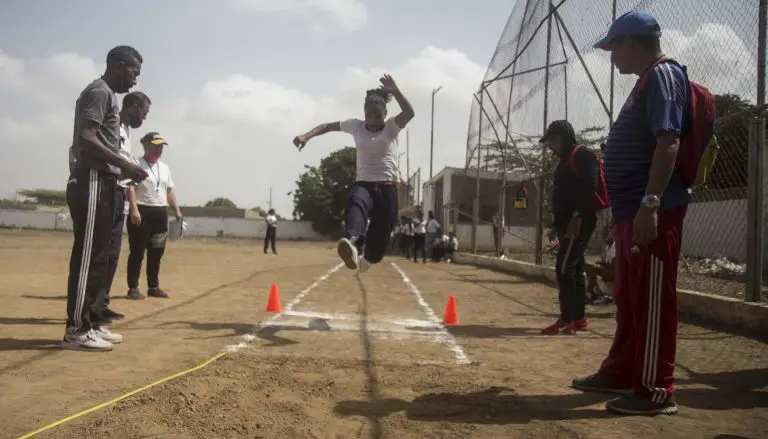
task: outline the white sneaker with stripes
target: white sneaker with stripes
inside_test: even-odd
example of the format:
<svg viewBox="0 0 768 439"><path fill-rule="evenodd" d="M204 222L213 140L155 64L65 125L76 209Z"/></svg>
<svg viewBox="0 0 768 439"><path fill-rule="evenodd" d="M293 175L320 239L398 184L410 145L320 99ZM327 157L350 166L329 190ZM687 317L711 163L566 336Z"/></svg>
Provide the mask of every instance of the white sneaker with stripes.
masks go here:
<svg viewBox="0 0 768 439"><path fill-rule="evenodd" d="M62 341L62 348L71 350L90 351L109 351L113 349L113 344L99 337L93 329L88 331L74 332L66 331Z"/></svg>
<svg viewBox="0 0 768 439"><path fill-rule="evenodd" d="M357 247L354 245L353 241L347 238L343 238L338 241L337 247L337 251L340 258L344 263L346 267L352 270L358 269L359 265L359 260Z"/></svg>
<svg viewBox="0 0 768 439"><path fill-rule="evenodd" d="M102 326L100 326L94 329L97 336L103 340L113 344L117 344L121 343L123 339L122 335L112 332L108 329Z"/></svg>

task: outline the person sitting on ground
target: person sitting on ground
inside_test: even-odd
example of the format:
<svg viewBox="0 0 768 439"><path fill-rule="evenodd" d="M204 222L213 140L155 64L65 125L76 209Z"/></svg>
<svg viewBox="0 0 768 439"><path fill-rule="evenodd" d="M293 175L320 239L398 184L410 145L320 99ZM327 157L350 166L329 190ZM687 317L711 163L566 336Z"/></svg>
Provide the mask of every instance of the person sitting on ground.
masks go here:
<svg viewBox="0 0 768 439"><path fill-rule="evenodd" d="M605 305L613 303L612 294L612 286L615 279L615 269L614 265L615 251L615 243L610 236L606 241L600 260L596 265L586 265L585 270L587 277L587 284L586 288L589 295L588 302L595 305ZM610 290L602 291L598 282L598 279L611 286Z"/></svg>
<svg viewBox="0 0 768 439"><path fill-rule="evenodd" d="M430 244L431 248L431 260L434 262L441 262L445 253L446 241L443 240L444 233L439 228L434 234L434 238Z"/></svg>
<svg viewBox="0 0 768 439"><path fill-rule="evenodd" d="M451 232L448 236L448 242L446 246L445 260L448 262L451 262L453 258L455 252L458 251L458 241L456 237L455 233Z"/></svg>

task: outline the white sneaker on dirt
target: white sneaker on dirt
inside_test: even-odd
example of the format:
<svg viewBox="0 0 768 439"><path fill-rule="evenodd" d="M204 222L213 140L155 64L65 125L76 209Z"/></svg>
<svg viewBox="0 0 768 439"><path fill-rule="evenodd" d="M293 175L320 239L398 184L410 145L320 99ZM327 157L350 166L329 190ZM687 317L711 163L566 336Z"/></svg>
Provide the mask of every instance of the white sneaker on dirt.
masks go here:
<svg viewBox="0 0 768 439"><path fill-rule="evenodd" d="M88 331L80 332L72 332L66 331L61 343L64 349L87 351L109 351L113 349L113 344L99 337L93 329Z"/></svg>
<svg viewBox="0 0 768 439"><path fill-rule="evenodd" d="M99 338L100 337L103 340L113 344L117 344L121 343L123 339L122 335L112 332L108 329L102 326L100 326L93 330Z"/></svg>
<svg viewBox="0 0 768 439"><path fill-rule="evenodd" d="M367 261L364 257L360 257L359 262L359 270L362 274L363 273L369 270L372 265L371 263Z"/></svg>
<svg viewBox="0 0 768 439"><path fill-rule="evenodd" d="M358 269L359 265L358 255L358 251L356 247L352 241L346 238L343 238L338 241L337 247L337 251L339 256L346 266L348 268L352 270Z"/></svg>

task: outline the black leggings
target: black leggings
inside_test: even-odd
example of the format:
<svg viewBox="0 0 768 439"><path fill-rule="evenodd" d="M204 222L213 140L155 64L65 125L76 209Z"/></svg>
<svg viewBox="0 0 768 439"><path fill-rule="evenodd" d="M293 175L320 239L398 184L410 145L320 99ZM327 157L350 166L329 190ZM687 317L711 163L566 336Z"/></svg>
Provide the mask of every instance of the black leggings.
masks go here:
<svg viewBox="0 0 768 439"><path fill-rule="evenodd" d="M349 190L345 221L347 238L356 240L355 244L363 250L363 254L366 260L371 263L377 263L382 260L389 246L390 235L397 222L398 197L396 185L392 183L376 182L356 182Z"/></svg>
<svg viewBox="0 0 768 439"><path fill-rule="evenodd" d="M130 251L128 259L127 277L128 287L132 289L138 288L142 262L146 250L147 258L146 274L148 288L159 288L159 273L161 260L165 250L168 228L168 217L166 207L138 205L138 209L141 216L141 223L137 226L132 223L129 216L127 222L127 227Z"/></svg>
<svg viewBox="0 0 768 439"><path fill-rule="evenodd" d="M270 243L273 254L276 254L276 227L271 226L267 226L264 242L264 253L266 254L268 250Z"/></svg>
<svg viewBox="0 0 768 439"><path fill-rule="evenodd" d="M427 262L426 261L426 234L415 233L413 237L414 245L414 251L413 256L415 263L418 259L418 254L421 250L423 261Z"/></svg>

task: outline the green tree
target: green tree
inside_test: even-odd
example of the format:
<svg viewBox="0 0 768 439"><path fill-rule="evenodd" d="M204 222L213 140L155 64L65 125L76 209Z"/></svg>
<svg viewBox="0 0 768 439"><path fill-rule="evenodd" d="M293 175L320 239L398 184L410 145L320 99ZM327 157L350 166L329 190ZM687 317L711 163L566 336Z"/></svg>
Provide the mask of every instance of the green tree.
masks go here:
<svg viewBox="0 0 768 439"><path fill-rule="evenodd" d="M231 200L227 198L222 197L218 197L205 203L204 207L228 208L233 209L237 209L237 205Z"/></svg>
<svg viewBox="0 0 768 439"><path fill-rule="evenodd" d="M41 189L22 189L17 192L17 194L28 198L34 198L38 204L53 206L62 206L66 205L66 192L61 190Z"/></svg>
<svg viewBox="0 0 768 439"><path fill-rule="evenodd" d="M325 235L335 235L340 229L340 225L343 218L347 200L347 189L355 181L356 158L356 149L351 147L344 147L323 158L319 166L305 166L306 171L300 175L296 183L296 189L288 194L293 196L294 206L293 216L298 219L311 222L316 231Z"/></svg>

